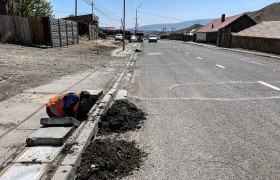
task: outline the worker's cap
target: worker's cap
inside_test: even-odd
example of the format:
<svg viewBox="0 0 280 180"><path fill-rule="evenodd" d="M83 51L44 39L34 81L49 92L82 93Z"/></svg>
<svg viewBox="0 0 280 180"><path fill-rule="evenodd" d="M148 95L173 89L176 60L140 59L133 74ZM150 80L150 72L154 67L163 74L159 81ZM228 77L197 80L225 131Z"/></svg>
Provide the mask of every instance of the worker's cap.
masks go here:
<svg viewBox="0 0 280 180"><path fill-rule="evenodd" d="M87 91L82 91L80 94L80 99L84 98L88 98L88 100L91 96L91 94Z"/></svg>

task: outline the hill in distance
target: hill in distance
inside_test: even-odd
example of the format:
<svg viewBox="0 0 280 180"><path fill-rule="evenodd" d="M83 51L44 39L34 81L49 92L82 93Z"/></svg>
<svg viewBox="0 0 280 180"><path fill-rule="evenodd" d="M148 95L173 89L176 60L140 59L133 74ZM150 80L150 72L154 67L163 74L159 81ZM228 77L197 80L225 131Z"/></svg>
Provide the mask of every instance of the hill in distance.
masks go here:
<svg viewBox="0 0 280 180"><path fill-rule="evenodd" d="M141 26L140 25L139 30L144 30L145 32L149 32L162 31L165 26L167 31L171 31L173 27L176 30L180 30L191 26L195 24L200 24L205 25L209 23L215 19L198 19L200 20L183 21L185 22L175 23L157 24ZM257 11L247 12L248 15L258 23L262 21L280 21L280 3L274 3L270 5L265 7L262 9Z"/></svg>
<svg viewBox="0 0 280 180"><path fill-rule="evenodd" d="M174 27L176 31L177 30L192 26L192 25L200 23L199 24L205 25L212 21L214 19L199 19L199 20L183 21L185 22L175 23L158 24L149 25L141 26L140 25L139 30L156 31L154 30L161 31L164 29L162 28L166 28L167 31L171 31Z"/></svg>
<svg viewBox="0 0 280 180"><path fill-rule="evenodd" d="M260 10L251 12L247 12L248 15L252 18L258 23L264 21L280 21L280 3L274 3Z"/></svg>

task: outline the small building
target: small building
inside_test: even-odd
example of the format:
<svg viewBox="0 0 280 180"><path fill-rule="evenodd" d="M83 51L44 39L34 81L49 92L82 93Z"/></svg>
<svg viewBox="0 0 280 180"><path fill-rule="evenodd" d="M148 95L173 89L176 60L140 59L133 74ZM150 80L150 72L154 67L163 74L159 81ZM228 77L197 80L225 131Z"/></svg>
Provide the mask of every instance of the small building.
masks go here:
<svg viewBox="0 0 280 180"><path fill-rule="evenodd" d="M280 21L264 21L260 23L242 31L238 33L233 34L232 39L231 47L236 48L241 48L263 52L269 53L280 54Z"/></svg>
<svg viewBox="0 0 280 180"><path fill-rule="evenodd" d="M74 21L78 23L78 27L79 35L91 35L92 33L97 34L97 32L99 21L99 17L95 15L89 14L86 15L74 16L63 18L65 20L69 20ZM95 35L93 36L96 36L97 39L97 36ZM92 38L94 39L96 38Z"/></svg>
<svg viewBox="0 0 280 180"><path fill-rule="evenodd" d="M15 4L15 0L0 0L0 15L10 15L15 7L16 3Z"/></svg>
<svg viewBox="0 0 280 180"><path fill-rule="evenodd" d="M217 19L214 20L200 29L196 32L197 36L196 38L198 43L199 42L204 42L217 44L218 34L219 30L227 28L228 30L229 28L231 32L239 32L252 26L256 24L256 22L245 13L244 14L234 15L236 16L226 17L224 13L221 18Z"/></svg>

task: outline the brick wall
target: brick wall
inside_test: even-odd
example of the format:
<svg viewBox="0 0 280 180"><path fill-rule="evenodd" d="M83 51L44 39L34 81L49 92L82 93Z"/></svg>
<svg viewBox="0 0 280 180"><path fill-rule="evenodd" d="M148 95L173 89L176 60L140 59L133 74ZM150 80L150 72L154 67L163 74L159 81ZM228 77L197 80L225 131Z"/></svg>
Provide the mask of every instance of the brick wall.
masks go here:
<svg viewBox="0 0 280 180"><path fill-rule="evenodd" d="M254 50L262 52L277 54L280 54L280 39L263 38L257 37L251 37L239 36L233 35L232 40L231 47L236 48L241 48L245 49Z"/></svg>

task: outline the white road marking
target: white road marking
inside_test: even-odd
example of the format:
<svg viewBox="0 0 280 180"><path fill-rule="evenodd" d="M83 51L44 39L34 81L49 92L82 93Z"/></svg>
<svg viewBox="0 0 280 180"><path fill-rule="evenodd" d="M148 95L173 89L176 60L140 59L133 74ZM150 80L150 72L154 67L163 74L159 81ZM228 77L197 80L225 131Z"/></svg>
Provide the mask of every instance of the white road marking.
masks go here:
<svg viewBox="0 0 280 180"><path fill-rule="evenodd" d="M253 59L251 58L243 58L239 60L243 61L247 62L249 59Z"/></svg>
<svg viewBox="0 0 280 180"><path fill-rule="evenodd" d="M209 83L205 82L199 83L193 83L177 84L172 84L171 87L170 85L168 89L170 90L176 87L183 86L196 86L211 85L216 85L231 84L255 84L260 82L253 81L249 82L235 81L230 81L228 82L223 82ZM280 81L272 81L269 83L280 83Z"/></svg>
<svg viewBox="0 0 280 180"><path fill-rule="evenodd" d="M150 56L162 55L162 53L148 53L149 57Z"/></svg>
<svg viewBox="0 0 280 180"><path fill-rule="evenodd" d="M194 98L189 97L167 98L145 98L143 97L131 96L137 99L144 100L153 100L157 101L162 100L169 100L167 101L173 100L177 100L194 101L213 101L224 102L241 101L245 101L254 100L252 101L259 100L267 100L276 99L280 99L280 96L263 97L255 98L238 98L234 99L230 98L198 98L200 97Z"/></svg>
<svg viewBox="0 0 280 180"><path fill-rule="evenodd" d="M195 57L198 59L203 59L200 57Z"/></svg>
<svg viewBox="0 0 280 180"><path fill-rule="evenodd" d="M265 65L254 61L249 61L252 63L260 65Z"/></svg>
<svg viewBox="0 0 280 180"><path fill-rule="evenodd" d="M216 66L224 69L227 68L218 64L216 64Z"/></svg>
<svg viewBox="0 0 280 180"><path fill-rule="evenodd" d="M187 53L186 51L185 54L189 55L188 51Z"/></svg>
<svg viewBox="0 0 280 180"><path fill-rule="evenodd" d="M277 91L280 91L280 88L277 87L262 81L256 81L259 83L266 86L271 88Z"/></svg>

